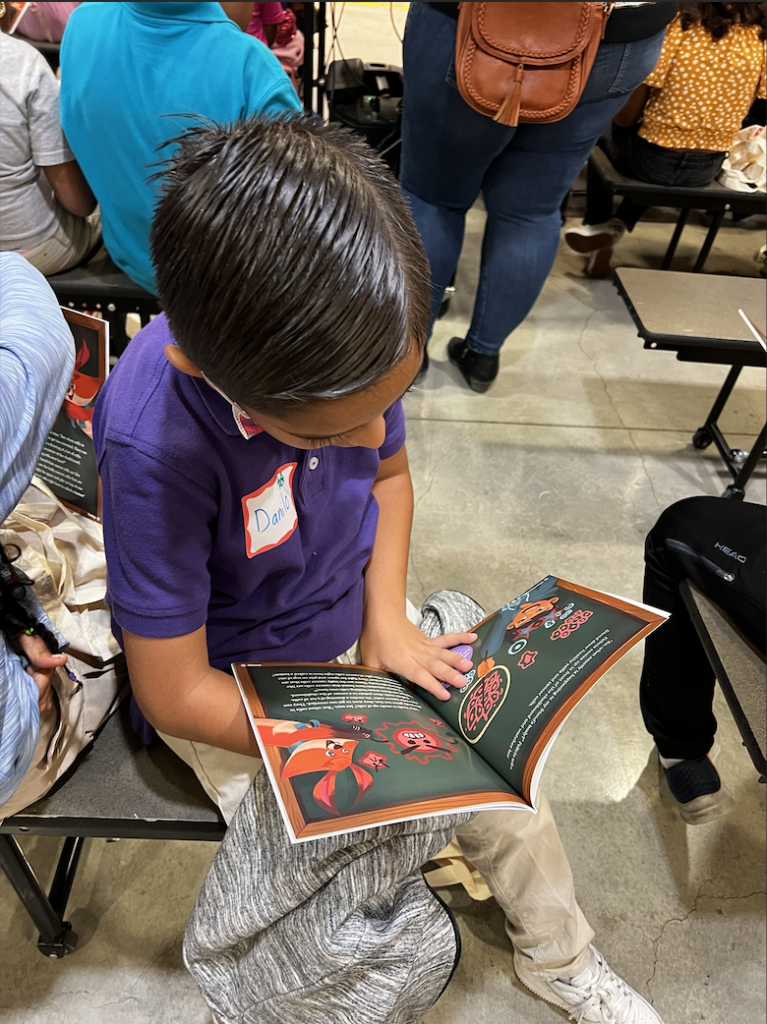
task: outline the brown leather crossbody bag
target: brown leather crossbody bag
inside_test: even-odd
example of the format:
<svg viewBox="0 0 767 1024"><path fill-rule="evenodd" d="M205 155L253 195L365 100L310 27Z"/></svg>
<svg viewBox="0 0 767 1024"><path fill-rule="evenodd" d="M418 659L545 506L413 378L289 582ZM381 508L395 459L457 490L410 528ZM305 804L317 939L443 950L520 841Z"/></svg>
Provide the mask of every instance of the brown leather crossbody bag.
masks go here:
<svg viewBox="0 0 767 1024"><path fill-rule="evenodd" d="M566 117L576 105L583 91L614 4L593 2L466 2L460 4L456 43L456 79L461 96L474 109L505 125L514 126L520 123L550 123Z"/></svg>

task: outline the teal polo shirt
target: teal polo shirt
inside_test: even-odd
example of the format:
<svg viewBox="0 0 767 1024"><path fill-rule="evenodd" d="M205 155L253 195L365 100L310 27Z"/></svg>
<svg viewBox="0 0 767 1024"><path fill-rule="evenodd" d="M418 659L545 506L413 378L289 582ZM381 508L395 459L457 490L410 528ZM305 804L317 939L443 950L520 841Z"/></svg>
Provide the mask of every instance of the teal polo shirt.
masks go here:
<svg viewBox="0 0 767 1024"><path fill-rule="evenodd" d="M114 262L135 282L154 294L156 290L149 248L149 232L159 185L148 180L173 150L166 143L191 125L189 116L225 124L252 115L299 111L302 105L276 57L260 41L242 32L224 13L218 2L122 2L82 4L68 21L61 48L61 120L67 140L100 205L104 242Z"/></svg>

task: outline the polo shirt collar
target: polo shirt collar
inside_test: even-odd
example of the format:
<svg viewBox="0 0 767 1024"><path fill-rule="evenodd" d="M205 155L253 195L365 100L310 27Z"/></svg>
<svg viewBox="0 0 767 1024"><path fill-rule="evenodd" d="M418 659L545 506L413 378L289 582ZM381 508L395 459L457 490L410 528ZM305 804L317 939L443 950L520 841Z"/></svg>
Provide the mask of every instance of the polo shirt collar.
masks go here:
<svg viewBox="0 0 767 1024"><path fill-rule="evenodd" d="M248 441L264 431L255 423L249 416L218 387L206 378L190 378L207 410L220 428L229 436L235 436L239 435Z"/></svg>
<svg viewBox="0 0 767 1024"><path fill-rule="evenodd" d="M127 6L135 13L146 18L165 21L172 20L192 21L204 23L221 22L231 21L224 12L219 3L205 2L128 2Z"/></svg>

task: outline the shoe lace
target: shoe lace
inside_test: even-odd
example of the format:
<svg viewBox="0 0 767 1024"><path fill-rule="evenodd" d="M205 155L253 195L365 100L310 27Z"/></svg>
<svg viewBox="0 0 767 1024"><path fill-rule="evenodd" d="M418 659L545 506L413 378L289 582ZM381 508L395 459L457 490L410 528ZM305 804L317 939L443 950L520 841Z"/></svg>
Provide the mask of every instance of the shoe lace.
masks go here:
<svg viewBox="0 0 767 1024"><path fill-rule="evenodd" d="M570 1015L577 1024L581 1024L585 1021L599 1021L603 1024L631 1024L634 999L632 990L621 978L617 976L600 955L595 953L598 969L589 981L577 986L570 983L571 994L580 1000Z"/></svg>

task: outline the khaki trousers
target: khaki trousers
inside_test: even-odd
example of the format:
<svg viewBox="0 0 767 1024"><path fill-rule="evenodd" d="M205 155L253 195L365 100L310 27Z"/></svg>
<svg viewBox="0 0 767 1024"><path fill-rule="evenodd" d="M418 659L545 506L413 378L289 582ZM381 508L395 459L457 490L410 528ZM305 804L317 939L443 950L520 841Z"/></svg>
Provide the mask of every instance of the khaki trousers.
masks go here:
<svg viewBox="0 0 767 1024"><path fill-rule="evenodd" d="M81 262L95 246L101 235L101 216L98 209L87 218L75 216L59 205L58 210L58 227L54 234L31 250L21 252L27 260L46 276L67 270Z"/></svg>

